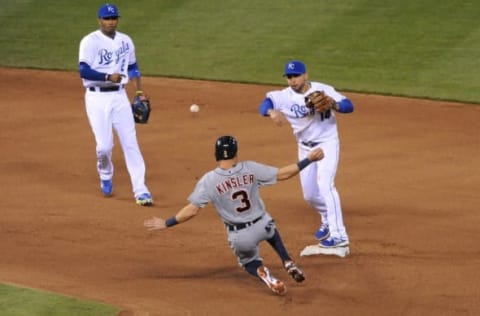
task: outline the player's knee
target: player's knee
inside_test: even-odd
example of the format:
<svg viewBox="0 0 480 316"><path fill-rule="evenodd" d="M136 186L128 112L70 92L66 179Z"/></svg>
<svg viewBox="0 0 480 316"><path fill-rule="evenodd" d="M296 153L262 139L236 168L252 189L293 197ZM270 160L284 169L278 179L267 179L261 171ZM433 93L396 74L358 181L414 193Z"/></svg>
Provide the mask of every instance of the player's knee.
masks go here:
<svg viewBox="0 0 480 316"><path fill-rule="evenodd" d="M235 250L240 257L246 257L248 258L254 256L256 252L256 245L248 241L237 241L233 246Z"/></svg>
<svg viewBox="0 0 480 316"><path fill-rule="evenodd" d="M319 189L319 193L321 196L326 198L332 195L332 193L336 192L336 189L334 185L330 183L326 184L320 187Z"/></svg>
<svg viewBox="0 0 480 316"><path fill-rule="evenodd" d="M326 207L326 203L324 197L317 193L316 195L307 196L307 197L304 196L306 202L308 203L314 208L318 210L324 209Z"/></svg>
<svg viewBox="0 0 480 316"><path fill-rule="evenodd" d="M110 163L110 153L105 151L97 151L97 162L100 168L106 168Z"/></svg>
<svg viewBox="0 0 480 316"><path fill-rule="evenodd" d="M311 192L304 192L303 195L304 200L310 204L319 202L319 195L317 193Z"/></svg>
<svg viewBox="0 0 480 316"><path fill-rule="evenodd" d="M97 147L96 151L97 157L105 157L103 156L109 157L111 155L112 149L113 148L105 148Z"/></svg>

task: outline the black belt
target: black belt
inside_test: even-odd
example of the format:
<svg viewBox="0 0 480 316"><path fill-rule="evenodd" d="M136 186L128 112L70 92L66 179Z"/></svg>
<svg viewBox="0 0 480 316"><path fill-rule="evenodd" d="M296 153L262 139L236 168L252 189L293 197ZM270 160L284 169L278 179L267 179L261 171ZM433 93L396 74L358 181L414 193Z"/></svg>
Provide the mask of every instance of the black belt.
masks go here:
<svg viewBox="0 0 480 316"><path fill-rule="evenodd" d="M238 224L233 224L225 223L225 225L228 229L230 231L234 231L243 229L252 225L261 220L263 216L260 216L252 221Z"/></svg>
<svg viewBox="0 0 480 316"><path fill-rule="evenodd" d="M123 89L123 85L121 86L117 86L99 87L88 87L89 91L91 91L96 92L94 91L106 92L119 91L122 87Z"/></svg>
<svg viewBox="0 0 480 316"><path fill-rule="evenodd" d="M314 142L312 141L304 142L303 141L300 143L308 147L314 147L320 144L320 142Z"/></svg>

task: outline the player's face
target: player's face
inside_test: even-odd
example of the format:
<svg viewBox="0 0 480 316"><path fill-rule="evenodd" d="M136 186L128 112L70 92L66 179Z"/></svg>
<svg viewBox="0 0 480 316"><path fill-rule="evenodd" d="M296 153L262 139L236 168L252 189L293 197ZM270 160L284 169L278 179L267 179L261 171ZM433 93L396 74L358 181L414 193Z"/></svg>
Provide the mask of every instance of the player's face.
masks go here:
<svg viewBox="0 0 480 316"><path fill-rule="evenodd" d="M299 93L303 93L307 91L308 87L306 83L308 78L307 79L307 74L303 74L301 75L288 75L286 76L288 85L295 91Z"/></svg>
<svg viewBox="0 0 480 316"><path fill-rule="evenodd" d="M101 31L105 34L107 35L111 35L115 34L115 31L117 27L118 23L118 17L111 17L107 18L100 18L98 19Z"/></svg>

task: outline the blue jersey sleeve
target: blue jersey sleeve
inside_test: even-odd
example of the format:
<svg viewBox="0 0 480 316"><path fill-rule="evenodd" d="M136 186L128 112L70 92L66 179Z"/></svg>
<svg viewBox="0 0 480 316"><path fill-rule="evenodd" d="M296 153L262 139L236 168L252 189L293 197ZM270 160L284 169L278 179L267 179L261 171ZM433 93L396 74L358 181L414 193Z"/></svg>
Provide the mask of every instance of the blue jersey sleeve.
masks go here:
<svg viewBox="0 0 480 316"><path fill-rule="evenodd" d="M137 63L135 63L128 66L128 74L130 78L139 77L141 77L141 74Z"/></svg>
<svg viewBox="0 0 480 316"><path fill-rule="evenodd" d="M338 112L343 113L349 113L353 112L354 108L353 103L347 97L339 102L338 103Z"/></svg>
<svg viewBox="0 0 480 316"><path fill-rule="evenodd" d="M106 81L106 78L107 74L96 71L92 69L91 68L88 64L84 62L80 62L79 65L79 69L80 77L88 80L99 81Z"/></svg>
<svg viewBox="0 0 480 316"><path fill-rule="evenodd" d="M260 104L259 108L259 112L264 116L268 116L268 112L269 110L274 108L273 102L272 102L270 98L265 98L261 104Z"/></svg>

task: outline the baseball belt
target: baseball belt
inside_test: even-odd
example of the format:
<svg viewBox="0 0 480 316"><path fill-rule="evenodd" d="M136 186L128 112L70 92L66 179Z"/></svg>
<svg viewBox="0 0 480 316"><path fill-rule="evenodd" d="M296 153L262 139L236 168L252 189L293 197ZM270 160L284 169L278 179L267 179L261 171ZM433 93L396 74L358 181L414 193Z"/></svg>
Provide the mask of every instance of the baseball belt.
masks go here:
<svg viewBox="0 0 480 316"><path fill-rule="evenodd" d="M315 142L311 141L306 142L302 141L301 144L305 145L305 146L313 148L314 147L318 145L319 144L320 144L319 142Z"/></svg>
<svg viewBox="0 0 480 316"><path fill-rule="evenodd" d="M243 229L252 225L262 219L263 215L257 218L252 221L238 224L234 224L226 223L225 221L225 226L227 227L229 231L235 231Z"/></svg>
<svg viewBox="0 0 480 316"><path fill-rule="evenodd" d="M102 92L106 92L119 91L119 90L124 88L124 85L119 85L121 86L116 86L98 87L89 87L88 89L93 92L97 91Z"/></svg>

